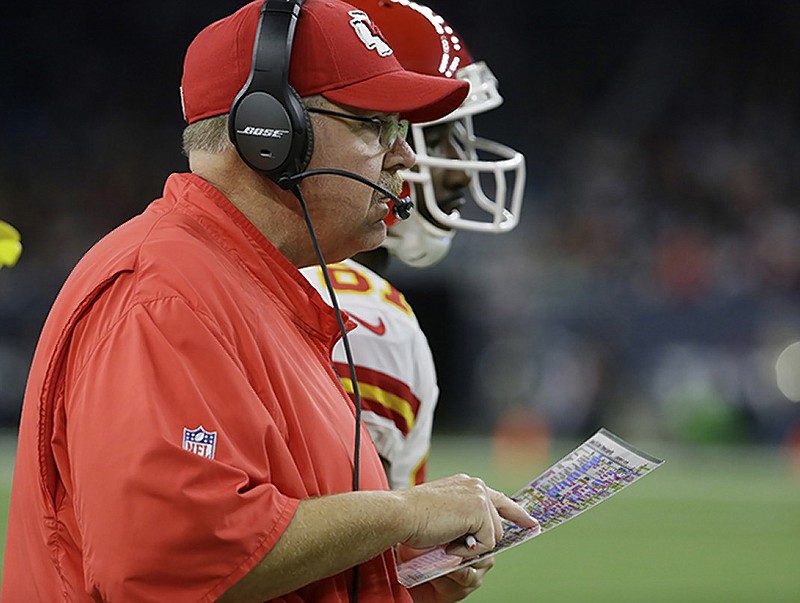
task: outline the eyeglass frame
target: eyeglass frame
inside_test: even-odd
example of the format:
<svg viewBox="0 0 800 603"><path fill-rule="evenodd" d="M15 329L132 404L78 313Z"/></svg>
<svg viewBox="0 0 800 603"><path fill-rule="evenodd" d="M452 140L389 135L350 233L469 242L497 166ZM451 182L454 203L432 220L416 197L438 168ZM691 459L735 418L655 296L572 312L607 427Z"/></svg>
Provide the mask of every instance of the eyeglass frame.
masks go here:
<svg viewBox="0 0 800 603"><path fill-rule="evenodd" d="M367 123L378 126L378 139L381 146L389 150L398 138L406 139L410 128L410 124L408 120L400 119L393 115L389 119L384 119L374 116L370 117L366 116L360 116L342 112L322 108L310 107L306 111L313 113L355 121L363 123Z"/></svg>

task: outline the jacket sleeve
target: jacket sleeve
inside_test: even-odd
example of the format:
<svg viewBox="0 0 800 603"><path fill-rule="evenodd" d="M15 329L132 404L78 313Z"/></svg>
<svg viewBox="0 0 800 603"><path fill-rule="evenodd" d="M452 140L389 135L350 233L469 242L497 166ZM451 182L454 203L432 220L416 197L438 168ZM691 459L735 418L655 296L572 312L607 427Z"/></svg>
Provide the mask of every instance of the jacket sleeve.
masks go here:
<svg viewBox="0 0 800 603"><path fill-rule="evenodd" d="M274 416L275 405L254 390L241 360L234 354L235 344L222 337L214 323L175 297L135 306L107 333L88 347L82 342L71 361L65 401L66 437L75 510L83 545L86 588L92 595L105 601L189 601L214 600L249 571L272 548L290 522L298 501L281 493L272 482L274 468L265 443L283 437L279 417Z"/></svg>

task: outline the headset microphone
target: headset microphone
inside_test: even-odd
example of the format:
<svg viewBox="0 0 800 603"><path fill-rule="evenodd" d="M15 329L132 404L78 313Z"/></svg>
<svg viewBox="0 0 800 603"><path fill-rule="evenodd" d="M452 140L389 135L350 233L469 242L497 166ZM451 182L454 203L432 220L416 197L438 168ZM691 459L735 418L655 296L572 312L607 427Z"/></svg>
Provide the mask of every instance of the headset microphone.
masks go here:
<svg viewBox="0 0 800 603"><path fill-rule="evenodd" d="M393 224L400 220L405 220L409 218L414 207L412 199L408 196L400 197L382 186L357 173L335 168L320 168L306 171L290 176L283 176L277 182L283 189L290 190L294 188L300 181L308 177L320 175L335 175L352 179L362 183L381 193L390 200L391 214L395 220L387 220L387 227Z"/></svg>
<svg viewBox="0 0 800 603"><path fill-rule="evenodd" d="M387 226L390 226L400 220L405 220L409 218L414 207L413 201L409 196L398 198L391 198L391 209L392 215L395 219L389 224L387 220Z"/></svg>
<svg viewBox="0 0 800 603"><path fill-rule="evenodd" d="M391 214L384 218L387 228L397 224L400 220L405 220L409 218L414 207L414 204L411 197L411 188L408 180L404 180L397 202L392 199L391 206Z"/></svg>

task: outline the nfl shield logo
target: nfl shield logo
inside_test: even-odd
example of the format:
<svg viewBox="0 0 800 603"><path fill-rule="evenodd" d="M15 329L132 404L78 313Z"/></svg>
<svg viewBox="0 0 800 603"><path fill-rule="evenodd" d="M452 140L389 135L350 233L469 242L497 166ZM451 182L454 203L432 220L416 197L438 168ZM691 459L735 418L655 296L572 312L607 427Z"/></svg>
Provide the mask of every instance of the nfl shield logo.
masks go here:
<svg viewBox="0 0 800 603"><path fill-rule="evenodd" d="M210 459L214 459L217 432L212 432L206 431L201 425L193 430L186 428L183 429L183 449L187 450L202 457Z"/></svg>

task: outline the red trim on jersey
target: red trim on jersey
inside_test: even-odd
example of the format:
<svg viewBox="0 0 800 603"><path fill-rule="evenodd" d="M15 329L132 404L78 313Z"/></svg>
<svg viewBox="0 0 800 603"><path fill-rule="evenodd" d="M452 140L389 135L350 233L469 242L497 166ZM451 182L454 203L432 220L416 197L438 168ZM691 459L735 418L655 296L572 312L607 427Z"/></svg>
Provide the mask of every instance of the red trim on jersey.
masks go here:
<svg viewBox="0 0 800 603"><path fill-rule="evenodd" d="M418 485L425 483L427 475L427 457L414 473L415 484Z"/></svg>
<svg viewBox="0 0 800 603"><path fill-rule="evenodd" d="M369 385L394 397L400 398L408 404L414 417L418 414L420 403L407 384L379 371L363 367L356 366L356 375L360 386ZM400 413L384 404L379 400L365 393L362 388L360 391L362 400L362 410L367 410L392 421L405 437L410 430L407 419ZM333 366L340 378L350 380L350 369L346 363L334 362ZM353 398L353 394L349 395Z"/></svg>

